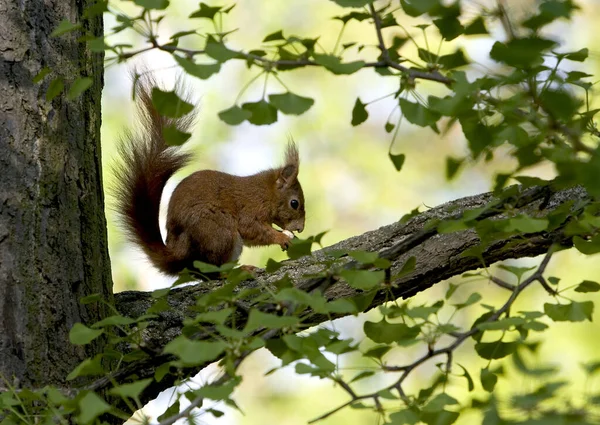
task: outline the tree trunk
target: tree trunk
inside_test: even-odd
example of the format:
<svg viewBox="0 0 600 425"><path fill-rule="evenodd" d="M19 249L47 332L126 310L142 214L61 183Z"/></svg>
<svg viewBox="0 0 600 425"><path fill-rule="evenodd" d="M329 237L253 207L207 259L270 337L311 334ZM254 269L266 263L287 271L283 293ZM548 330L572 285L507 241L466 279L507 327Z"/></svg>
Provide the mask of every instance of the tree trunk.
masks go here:
<svg viewBox="0 0 600 425"><path fill-rule="evenodd" d="M36 388L47 384L63 386L67 375L81 360L101 348L97 345L85 349L69 344L69 329L77 322L93 322L104 316L103 307L82 305L78 301L82 296L98 293L110 300L112 296L103 199L100 154L100 110L103 81L103 55L90 53L85 43L76 41L84 34L103 35L102 13L83 21L82 15L91 1L25 0L0 0L0 195L0 376L23 387ZM91 77L93 83L83 96L67 101L66 90L49 102L45 96L50 83L57 76L63 77L66 89L79 76ZM59 37L49 36L62 20L82 25L82 29ZM34 84L33 79L45 66L51 71L41 84ZM0 392L5 382L0 379Z"/></svg>

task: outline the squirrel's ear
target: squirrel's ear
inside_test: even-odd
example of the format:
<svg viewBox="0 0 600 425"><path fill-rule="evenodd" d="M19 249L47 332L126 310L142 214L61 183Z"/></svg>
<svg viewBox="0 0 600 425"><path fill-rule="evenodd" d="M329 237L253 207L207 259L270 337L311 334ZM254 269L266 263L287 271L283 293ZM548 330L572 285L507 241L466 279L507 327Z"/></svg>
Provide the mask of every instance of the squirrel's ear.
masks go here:
<svg viewBox="0 0 600 425"><path fill-rule="evenodd" d="M285 165L280 169L277 181L277 187L282 188L290 186L297 178L299 170L299 156L297 148L294 142L290 141L288 144L286 152Z"/></svg>

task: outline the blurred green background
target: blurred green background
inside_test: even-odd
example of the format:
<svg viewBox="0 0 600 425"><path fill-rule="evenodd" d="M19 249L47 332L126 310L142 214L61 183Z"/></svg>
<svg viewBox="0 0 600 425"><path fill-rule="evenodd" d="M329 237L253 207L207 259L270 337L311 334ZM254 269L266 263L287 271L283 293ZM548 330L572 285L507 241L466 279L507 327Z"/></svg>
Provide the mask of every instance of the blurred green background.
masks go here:
<svg viewBox="0 0 600 425"><path fill-rule="evenodd" d="M442 136L403 121L391 152L407 154L402 172L396 172L388 157L392 137L383 128L391 112L391 122L396 122L399 115L392 97L368 105L369 121L355 128L350 125L352 107L358 95L366 103L398 90L395 78L382 78L370 68L350 76L336 76L319 68L280 73L280 78L291 91L315 99L315 105L301 117L280 116L276 125L257 127L246 123L233 128L218 120L217 113L233 105L242 87L258 73L239 61L226 62L220 73L205 81L184 76L168 54L151 51L126 63L107 67L103 103L102 144L110 250L115 291L131 289L148 290L169 286L173 280L160 275L132 245L126 242L115 219L109 188L116 183L110 166L116 159L116 142L125 127L136 127L128 71L137 65L147 67L168 89L181 77L192 89L194 102L200 107L192 138L185 147L196 155L192 165L180 173L167 185L166 196L180 179L198 169L215 169L244 176L280 164L286 141L291 135L298 143L301 155L300 177L306 196L307 222L304 237L326 231L324 246L395 221L418 206L422 210L456 198L491 190L494 174L510 168L513 161L500 148L492 162L470 163L451 183L445 180L445 157L466 155L466 142L458 125L453 126ZM245 415L230 410L218 421L209 414L201 417L201 423L240 424L303 424L348 399L345 393L326 381L295 375L293 367L263 376L280 362L262 349L246 360L242 367L244 380L234 396ZM228 37L230 46L248 50L259 47L264 36L283 28L285 36L319 37L318 45L329 52L335 44L342 23L331 19L345 12L329 0L251 1L240 1L224 21L224 30L239 29ZM568 390L575 403L588 391L600 390L597 380L586 381L580 363L600 359L600 315L596 310L594 323L548 323L551 328L540 336L543 341L536 364L547 362L560 366L560 374L575 384ZM561 51L590 47L591 57L583 71L598 76L598 51L595 47L597 24L600 20L600 1L578 1L582 9L572 22L560 22L551 26L549 35L564 44ZM600 270L596 257L585 257L572 250L556 254L547 273L561 278L562 288L584 280L599 280ZM175 32L193 29L213 31L210 21L186 19L197 7L197 1L173 0L160 30L164 42ZM475 63L468 71L471 77L498 70L487 54L494 41L489 37L458 39L442 47L442 52L460 44ZM509 363L507 377L496 386L499 399L507 398L511 391L535 389L540 380L516 373ZM357 317L348 317L323 326L335 327L344 336L362 340L362 324L366 319L377 320L376 310ZM463 300L474 288L483 294L485 303L497 305L505 300L506 292L479 281L462 286L454 299ZM347 408L322 422L326 424L378 424L377 415ZM341 42L355 41L370 46L376 42L373 28L366 22L352 22L347 26ZM268 258L285 259L279 247L245 249L240 262L263 266ZM516 309L541 310L550 297L539 287L528 289ZM455 357L477 380L484 362L472 355L472 344L465 345ZM432 361L412 375L410 389L418 391L420 382L428 382L436 368ZM387 358L390 364L403 363L426 348L421 345L408 349L399 349ZM441 283L416 297L416 303L443 298L448 283ZM424 41L421 31L413 26L424 22L407 18L398 12L397 19L421 45ZM242 95L240 102L260 100L265 82L262 76ZM484 310L477 306L462 312L455 324L468 327ZM451 393L465 405L468 399L465 380L456 379L451 382ZM517 16L538 6L532 1L508 1L509 12ZM346 60L359 56L372 61L379 54L375 47L367 47L360 53L350 48ZM463 1L466 17L494 3L483 1ZM352 375L360 366L375 367L361 359L345 358L341 364ZM160 414L172 392L167 392L145 410L150 415ZM444 94L443 86L419 81L418 90L426 94ZM388 378L384 376L363 381L359 390L383 386ZM136 10L130 2L112 1L112 9L130 14ZM528 174L551 179L554 170L548 166L529 170ZM133 34L120 34L117 39L141 47L144 39ZM275 79L268 80L267 94L286 91ZM466 414L457 422L463 424L479 422L481 418ZM197 379L200 383L217 373L213 365ZM493 37L503 38L501 27L489 26ZM439 40L430 29L428 43L437 47ZM115 25L114 16L106 15L107 32ZM511 264L534 265L538 260L525 259ZM204 43L199 40L183 46L200 49ZM385 32L390 41L395 29ZM411 46L402 51L410 57Z"/></svg>

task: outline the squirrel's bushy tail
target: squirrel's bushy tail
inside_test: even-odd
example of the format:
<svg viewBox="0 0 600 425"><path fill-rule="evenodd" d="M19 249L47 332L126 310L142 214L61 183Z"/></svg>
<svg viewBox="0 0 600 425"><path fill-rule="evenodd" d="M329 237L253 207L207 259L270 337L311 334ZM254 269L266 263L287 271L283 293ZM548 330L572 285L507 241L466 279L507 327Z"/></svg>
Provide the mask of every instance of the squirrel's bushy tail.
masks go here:
<svg viewBox="0 0 600 425"><path fill-rule="evenodd" d="M119 144L119 151L122 161L115 168L116 177L115 194L117 202L117 209L128 237L144 250L153 264L162 271L168 274L174 274L181 269L178 261L163 242L159 225L159 213L161 196L167 180L178 170L187 164L191 156L166 145L162 129L173 126L184 133L190 127L195 117L192 112L180 118L167 118L158 113L152 102L152 89L158 85L150 76L134 80L140 130L136 133L127 131Z"/></svg>

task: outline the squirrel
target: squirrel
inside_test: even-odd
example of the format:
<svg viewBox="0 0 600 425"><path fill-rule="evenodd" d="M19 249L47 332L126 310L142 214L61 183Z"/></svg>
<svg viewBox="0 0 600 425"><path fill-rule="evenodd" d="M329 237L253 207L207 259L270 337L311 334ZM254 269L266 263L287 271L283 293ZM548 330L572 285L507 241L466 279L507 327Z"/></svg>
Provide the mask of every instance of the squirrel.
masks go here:
<svg viewBox="0 0 600 425"><path fill-rule="evenodd" d="M263 246L277 244L286 250L293 237L292 231L302 232L305 224L305 208L303 190L298 180L299 156L295 142L288 143L283 166L243 177L212 170L197 171L182 180L176 187L169 201L166 225L167 235L164 243L159 226L159 206L164 186L172 175L191 161L191 154L182 152L178 147L168 147L163 134L164 128L173 127L185 133L196 118L192 112L179 118L171 118L161 115L152 104L152 89L158 86L150 76L134 81L138 107L138 115L143 131L140 135L128 131L121 140L119 151L122 161L115 169L118 184L115 189L117 208L128 238L143 249L153 265L165 274L176 275L186 268L193 269L193 262L197 260L218 266L238 259L244 246ZM272 224L279 226L283 231L274 230Z"/></svg>

